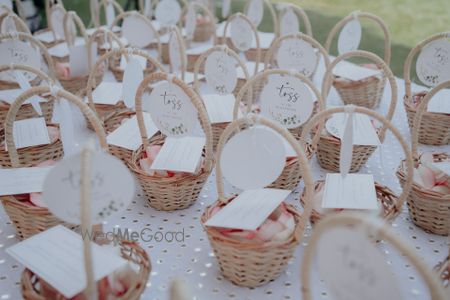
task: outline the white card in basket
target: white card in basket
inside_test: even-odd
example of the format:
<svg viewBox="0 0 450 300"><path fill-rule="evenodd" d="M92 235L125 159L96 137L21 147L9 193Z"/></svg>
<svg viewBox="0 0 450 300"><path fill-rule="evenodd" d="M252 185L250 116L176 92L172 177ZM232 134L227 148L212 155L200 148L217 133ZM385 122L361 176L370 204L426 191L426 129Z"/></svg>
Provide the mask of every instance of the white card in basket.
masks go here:
<svg viewBox="0 0 450 300"><path fill-rule="evenodd" d="M152 164L151 169L156 170L163 170L179 172L195 173L198 168L202 154L203 149L205 145L206 138L202 137L187 136L179 138L167 137L161 149Z"/></svg>
<svg viewBox="0 0 450 300"><path fill-rule="evenodd" d="M251 230L256 230L269 216L286 198L292 191L277 189L265 188L263 189L245 190L228 204L208 220L204 225L211 227L218 227L234 229Z"/></svg>
<svg viewBox="0 0 450 300"><path fill-rule="evenodd" d="M116 129L107 136L107 140L108 144L113 145L130 150L134 151L138 149L142 144L142 140L137 121L137 117L133 115L133 117L126 121ZM143 111L144 122L148 137L151 137L158 132L157 128L154 124L149 114Z"/></svg>
<svg viewBox="0 0 450 300"><path fill-rule="evenodd" d="M185 136L192 132L198 123L198 113L187 94L176 84L165 81L161 81L154 85L151 94L143 94L143 110L150 113L153 121L162 133L168 136Z"/></svg>
<svg viewBox="0 0 450 300"><path fill-rule="evenodd" d="M338 40L338 53L343 54L347 52L357 50L359 46L361 40L362 30L359 20L355 17L355 18L347 23L342 29L339 35Z"/></svg>
<svg viewBox="0 0 450 300"><path fill-rule="evenodd" d="M50 139L46 123L44 118L33 118L16 121L14 121L13 130L13 134L15 145L17 149L41 145L46 145L50 143Z"/></svg>
<svg viewBox="0 0 450 300"><path fill-rule="evenodd" d="M261 113L268 118L277 122L281 125L287 128L297 128L306 122L310 117L313 111L314 103L312 94L307 85L297 78L289 75L274 74L269 75L268 82L264 87L261 93L260 99L261 103Z"/></svg>
<svg viewBox="0 0 450 300"><path fill-rule="evenodd" d="M88 50L85 44L81 44L76 45L72 46L69 46L69 55L70 73L71 77L75 77L82 76L89 74L90 69L89 65L88 54ZM91 62L93 66L96 62L97 54L97 43L92 43L91 46L90 53L92 61Z"/></svg>
<svg viewBox="0 0 450 300"><path fill-rule="evenodd" d="M140 63L137 59L131 58L130 59L125 69L123 77L123 81L122 98L125 104L129 108L134 108L135 104L136 93L140 83L144 78L144 74L143 69Z"/></svg>
<svg viewBox="0 0 450 300"><path fill-rule="evenodd" d="M222 95L214 94L205 94L201 96L205 105L210 121L212 124L229 122L233 121L233 111L236 99L233 94ZM242 112L238 111L238 118L242 117Z"/></svg>
<svg viewBox="0 0 450 300"><path fill-rule="evenodd" d="M307 77L311 76L315 70L317 66L318 62L316 51L309 43L300 39L297 38L293 39L284 39L281 44L276 55L277 64L280 69L294 70L302 74Z"/></svg>
<svg viewBox="0 0 450 300"><path fill-rule="evenodd" d="M43 184L46 177L48 173L52 167L31 167L29 168L20 168L4 169L0 169L0 196L24 194L27 193L42 192L43 188Z"/></svg>
<svg viewBox="0 0 450 300"><path fill-rule="evenodd" d="M357 145L376 146L380 145L380 140L370 119L367 115L358 113L353 113L353 145ZM346 123L348 118L348 114L344 113L335 113L331 118L327 120L326 125L325 125L328 132L334 136L340 139L343 137L344 132Z"/></svg>
<svg viewBox="0 0 450 300"><path fill-rule="evenodd" d="M180 5L177 0L161 0L163 1L159 1L156 7L155 14L156 19L161 25L165 26L176 25L178 22L180 18L181 14L181 9Z"/></svg>
<svg viewBox="0 0 450 300"><path fill-rule="evenodd" d="M336 76L342 77L350 80L357 81L381 74L381 70L375 70L360 66L357 65L346 61L340 61L335 67L333 70L333 74Z"/></svg>
<svg viewBox="0 0 450 300"><path fill-rule="evenodd" d="M125 210L128 205L134 196L135 189L134 184L134 179L130 172L122 161L115 157L103 151L92 152L90 163L90 175L91 179L90 196L90 205L91 219L93 224L98 224L108 218ZM81 154L78 153L58 162L49 173L44 183L43 194L43 200L47 205L51 213L66 222L73 224L81 224L80 204L81 182L81 167L82 163Z"/></svg>
<svg viewBox="0 0 450 300"><path fill-rule="evenodd" d="M373 175L369 174L347 174L345 177L338 173L332 174L330 173L326 175L322 206L324 208L352 209L373 210L377 210L378 208L377 200Z"/></svg>
<svg viewBox="0 0 450 300"><path fill-rule="evenodd" d="M7 249L6 252L39 277L44 280L61 293L67 299L72 298L81 292L86 288L86 274L84 266L83 253L83 240L81 236L73 231L61 225L52 228L14 245ZM127 263L123 258L111 251L94 243L91 243L94 279L98 280L110 274Z"/></svg>
<svg viewBox="0 0 450 300"><path fill-rule="evenodd" d="M447 39L441 39L432 42L428 44L423 48L418 56L416 64L416 71L417 75L421 82L428 86L435 86L447 80L450 80L450 41Z"/></svg>
<svg viewBox="0 0 450 300"><path fill-rule="evenodd" d="M294 33L300 32L300 23L298 19L297 15L292 8L287 8L283 14L282 14L280 22L280 35L282 36Z"/></svg>
<svg viewBox="0 0 450 300"><path fill-rule="evenodd" d="M127 17L123 20L122 29L122 36L129 42L130 46L140 48L144 48L150 45L150 43L154 40L155 36L153 30L150 26L148 21L144 18L140 17L136 14L137 15L131 15Z"/></svg>
<svg viewBox="0 0 450 300"><path fill-rule="evenodd" d="M246 10L246 15L255 26L256 27L258 27L261 22L263 18L264 12L264 4L263 0L250 0L247 11Z"/></svg>
<svg viewBox="0 0 450 300"><path fill-rule="evenodd" d="M123 84L119 82L107 82L103 81L96 87L92 94L93 102L97 104L114 105L122 99L122 94Z"/></svg>
<svg viewBox="0 0 450 300"><path fill-rule="evenodd" d="M338 227L326 230L318 241L317 250L317 264L320 276L324 281L326 287L329 291L332 299L341 300L349 300L364 299L368 300L383 299L403 299L399 286L393 272L386 262L386 258L376 247L375 243L362 233L364 232L355 227Z"/></svg>
<svg viewBox="0 0 450 300"><path fill-rule="evenodd" d="M231 40L234 46L240 51L246 51L251 48L254 37L254 33L251 26L246 20L241 17L235 17L230 23L230 28Z"/></svg>
<svg viewBox="0 0 450 300"><path fill-rule="evenodd" d="M52 56L60 58L63 58L69 55L69 47L67 43L65 42L61 43L60 43L48 49L49 54ZM85 45L85 40L82 38L80 37L76 37L75 40L74 45L77 46L81 45Z"/></svg>
<svg viewBox="0 0 450 300"><path fill-rule="evenodd" d="M237 84L237 70L233 58L228 55L222 51L215 51L207 57L205 64L205 76L207 84L215 91L221 95L230 94L233 92Z"/></svg>
<svg viewBox="0 0 450 300"><path fill-rule="evenodd" d="M437 162L433 163L433 167L434 166L439 169L447 175L450 176L450 162L448 161L445 161L441 162Z"/></svg>
<svg viewBox="0 0 450 300"><path fill-rule="evenodd" d="M281 173L285 165L286 155L285 148L279 135L275 134L271 128L256 126L240 132L233 136L225 145L220 158L223 175L228 182L237 187L243 190L264 188L276 180Z"/></svg>
<svg viewBox="0 0 450 300"><path fill-rule="evenodd" d="M130 58L136 59L139 63L144 70L147 66L147 62L146 58L140 55L131 55ZM127 61L125 56L123 55L122 54L119 67L121 70L125 70L126 66L127 66Z"/></svg>
<svg viewBox="0 0 450 300"><path fill-rule="evenodd" d="M433 97L428 104L428 106L427 111L431 112L440 113L450 114L450 89L444 89L440 91L435 95Z"/></svg>
<svg viewBox="0 0 450 300"><path fill-rule="evenodd" d="M55 39L52 31L45 31L34 35L39 41L47 43L51 43L55 41Z"/></svg>
<svg viewBox="0 0 450 300"><path fill-rule="evenodd" d="M23 42L19 40L5 40L0 43L0 65L10 65L10 63L27 65L34 68L39 70L41 67L41 59L39 51L34 48L28 43ZM15 77L3 72L0 77L4 80L8 80L15 81ZM28 80L32 80L37 77L34 73L26 72L22 72Z"/></svg>

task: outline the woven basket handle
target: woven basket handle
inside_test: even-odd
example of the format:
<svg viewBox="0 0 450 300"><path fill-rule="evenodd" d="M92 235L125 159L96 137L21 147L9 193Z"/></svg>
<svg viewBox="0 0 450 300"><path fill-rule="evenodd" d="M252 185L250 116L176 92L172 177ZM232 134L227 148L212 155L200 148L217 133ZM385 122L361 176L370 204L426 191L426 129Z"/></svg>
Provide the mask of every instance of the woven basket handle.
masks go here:
<svg viewBox="0 0 450 300"><path fill-rule="evenodd" d="M135 48L121 48L117 49L114 49L106 53L99 58L96 63L91 69L88 80L86 91L87 96L90 108L95 112L96 112L95 104L92 97L92 93L96 86L96 79L95 79L97 71L104 62L115 56L122 55L128 56L129 55L137 55L145 58L149 62L157 67L160 71L164 71L164 67L156 60L152 57L146 52L142 50Z"/></svg>
<svg viewBox="0 0 450 300"><path fill-rule="evenodd" d="M0 73L7 71L16 71L16 70L28 72L32 73L37 76L37 77L43 81L45 81L50 85L55 83L55 81L45 73L40 70L34 68L27 65L17 64L12 64L8 65L0 65Z"/></svg>
<svg viewBox="0 0 450 300"><path fill-rule="evenodd" d="M142 140L142 144L146 150L149 144L147 133L144 122L142 106L142 97L146 89L148 89L149 85L155 82L173 80L172 83L181 88L191 101L198 113L199 119L206 138L205 151L205 168L208 172L212 169L213 165L212 128L206 110L202 101L196 92L190 87L177 77L172 77L168 73L156 72L145 77L139 86L136 95L136 114Z"/></svg>
<svg viewBox="0 0 450 300"><path fill-rule="evenodd" d="M194 88L196 92L200 94L200 83L199 78L200 68L205 62L208 56L214 52L225 52L227 55L232 57L236 62L239 67L242 68L245 77L245 81L248 81L250 78L247 68L245 64L236 52L229 48L225 45L218 45L209 49L200 55L195 64L194 69Z"/></svg>
<svg viewBox="0 0 450 300"><path fill-rule="evenodd" d="M317 55L317 60L315 68L316 71L320 61L320 53L324 59L325 67L328 68L330 64L330 61L328 53L322 46L320 43L310 36L299 32L295 33L286 35L279 37L274 40L265 57L264 65L264 69L275 66L275 56L278 51L281 44L284 40L295 39L303 40L311 45L311 46L319 51Z"/></svg>
<svg viewBox="0 0 450 300"><path fill-rule="evenodd" d="M402 146L405 156L407 170L406 179L401 195L399 197L395 207L400 212L404 202L411 188L413 180L413 172L414 166L411 151L402 135L394 125L387 119L379 113L364 107L354 106L354 112L364 114L375 119L392 132ZM325 120L329 117L336 113L343 113L347 111L347 107L342 106L340 107L330 108L318 113L309 120L303 128L300 143L305 145L307 137L316 124ZM314 143L314 150L316 145Z"/></svg>
<svg viewBox="0 0 450 300"><path fill-rule="evenodd" d="M404 66L403 72L405 83L405 94L408 100L409 99L410 99L412 94L411 87L411 69L414 57L426 46L432 42L440 39L449 38L450 36L450 30L449 32L445 32L439 33L427 38L414 47L409 53L405 61Z"/></svg>
<svg viewBox="0 0 450 300"><path fill-rule="evenodd" d="M160 36L158 32L154 27L150 20L148 18L136 11L126 11L128 12L123 12L121 13L117 16L116 17L111 25L110 30L112 31L114 27L118 25L121 20L125 20L125 18L130 17L136 17L140 19L146 23L146 24L154 34L154 39L156 40L157 48L157 54L158 52L157 60L160 61L161 59L162 48L160 40Z"/></svg>
<svg viewBox="0 0 450 300"><path fill-rule="evenodd" d="M313 37L312 27L309 18L303 8L291 3L282 3L282 8L280 11L280 15L278 18L278 27L280 31L281 31L280 25L281 23L281 19L286 10L291 9L296 13L296 14L302 21L305 27L306 35ZM281 32L280 33L279 31L279 36L281 36Z"/></svg>
<svg viewBox="0 0 450 300"><path fill-rule="evenodd" d="M332 215L320 221L315 227L304 253L301 266L301 277L300 275L302 299L307 300L312 300L311 283L311 273L314 257L317 252L318 243L327 230L339 227L345 228L356 227L355 230L361 229L370 233L374 233L377 237L390 243L401 253L406 256L415 268L422 276L428 286L432 300L440 300L449 299L443 294L445 293L437 277L418 255L397 233L392 230L391 225L374 218L368 218L366 214L355 212L340 212L342 213Z"/></svg>
<svg viewBox="0 0 450 300"><path fill-rule="evenodd" d="M47 64L49 71L49 75L52 79L56 80L56 75L55 66L53 60L48 52L46 47L38 40L34 37L32 35L21 32L12 32L10 33L0 34L0 42L5 40L12 39L25 40L34 46L37 47L42 54Z"/></svg>
<svg viewBox="0 0 450 300"><path fill-rule="evenodd" d="M388 65L390 65L391 57L391 43L390 34L388 29L384 21L379 17L373 14L365 12L354 12L341 20L333 27L328 36L324 48L330 53L331 44L335 36L346 24L354 19L356 13L356 17L368 19L374 22L379 25L383 32L384 36L384 62Z"/></svg>
<svg viewBox="0 0 450 300"><path fill-rule="evenodd" d="M75 35L74 37L74 32L72 30L72 25L75 25L79 30L81 35L85 41L85 45L87 46L88 44L88 40L85 27L84 24L75 11L68 11L64 16L63 23L64 29L65 39L69 47L75 45L75 40L77 36L75 31ZM88 51L89 56L90 55L90 51Z"/></svg>
<svg viewBox="0 0 450 300"><path fill-rule="evenodd" d="M436 95L439 91L450 87L450 79L449 81L445 81L434 87L431 91L426 94L422 100L417 108L417 111L413 123L411 141L412 139L412 152L415 159L419 159L418 149L419 135L420 125L424 112L427 110L428 104L435 94ZM440 130L438 127L436 130ZM444 130L444 128L441 129Z"/></svg>
<svg viewBox="0 0 450 300"><path fill-rule="evenodd" d="M297 155L301 173L304 181L305 189L305 206L301 220L302 224L301 228L305 228L306 223L309 219L312 209L312 203L313 189L314 187L312 175L305 152L297 141L287 129L283 128L276 123L264 118L252 114L247 116L247 117L235 120L227 126L220 138L217 146L216 159L216 183L219 201L226 203L227 199L224 190L220 159L224 146L231 136L237 130L243 126L250 124L259 124L268 127L272 129L285 138L295 151Z"/></svg>
<svg viewBox="0 0 450 300"><path fill-rule="evenodd" d="M231 15L227 20L224 27L223 35L223 39L225 44L227 43L227 31L228 27L232 20L233 20L237 18L241 18L245 20L250 26L253 32L256 42L256 56L255 67L253 75L257 74L259 69L259 65L261 62L262 58L260 42L259 36L256 28L252 22L245 15L241 13L238 13Z"/></svg>
<svg viewBox="0 0 450 300"><path fill-rule="evenodd" d="M394 75L387 64L380 58L376 54L369 52L360 50L356 50L345 53L337 57L330 65L327 69L325 73L324 78L322 85L322 95L325 100L327 99L331 86L333 80L333 76L332 71L337 64L341 61L347 59L351 57L359 57L366 58L370 60L376 64L379 69L381 69L389 81L391 89L391 99L388 111L385 117L390 121L391 121L395 112L395 108L397 103L397 84ZM379 133L379 137L382 143L384 140L386 130L386 126L383 125Z"/></svg>
<svg viewBox="0 0 450 300"><path fill-rule="evenodd" d="M189 8L191 7L196 11L200 11L207 16L210 20L210 25L213 29L213 41L215 41L217 37L216 32L216 25L217 25L215 16L214 15L210 10L208 7L201 3L197 2L191 2L187 5L183 9L182 17L186 15Z"/></svg>
<svg viewBox="0 0 450 300"><path fill-rule="evenodd" d="M272 3L268 0L263 0L263 5L265 5L267 7L272 18L272 22L274 30L275 36L278 37L279 35L279 26L278 17L274 8L273 7ZM244 8L244 12L247 13L251 1L246 1L245 7Z"/></svg>
<svg viewBox="0 0 450 300"><path fill-rule="evenodd" d="M181 77L184 82L185 78L185 75L187 67L187 60L185 43L183 38L178 27L176 26L172 26L169 30L169 40L168 47L170 47L170 39L172 38L176 38L179 46L179 53L181 60ZM169 58L170 64L170 72L173 73L175 72L173 65L173 63ZM175 37L171 36L175 34ZM170 48L169 51L170 53Z"/></svg>
<svg viewBox="0 0 450 300"><path fill-rule="evenodd" d="M33 96L40 95L47 93L52 93L52 88L45 86L40 86L38 87L33 87L29 89L16 98L16 99L11 105L5 119L5 139L8 150L10 160L13 168L19 167L19 158L13 137L13 124L16 118L16 116L20 108L25 101ZM56 97L50 97L47 101L55 101L56 98L63 98L76 105L91 123L99 139L101 147L106 151L108 151L105 132L99 120L89 106L78 97L62 89L58 89L55 95Z"/></svg>
<svg viewBox="0 0 450 300"><path fill-rule="evenodd" d="M17 15L13 12L7 12L0 15L0 23L1 25L6 18L11 18L14 22L17 31L22 32L27 34L31 34L31 33L28 27L22 19Z"/></svg>
<svg viewBox="0 0 450 300"><path fill-rule="evenodd" d="M234 107L233 116L234 120L238 118L239 105L247 91L251 92L255 84L261 81L265 81L269 76L273 74L286 75L294 77L300 80L309 87L312 91L315 97L319 107L319 112L326 108L325 107L323 99L320 93L310 79L299 73L280 69L268 69L264 71L259 73L246 82L237 95L236 100ZM252 99L251 95L247 100L247 110L246 114L251 113ZM314 135L312 145L316 145L320 137L320 133L319 131Z"/></svg>

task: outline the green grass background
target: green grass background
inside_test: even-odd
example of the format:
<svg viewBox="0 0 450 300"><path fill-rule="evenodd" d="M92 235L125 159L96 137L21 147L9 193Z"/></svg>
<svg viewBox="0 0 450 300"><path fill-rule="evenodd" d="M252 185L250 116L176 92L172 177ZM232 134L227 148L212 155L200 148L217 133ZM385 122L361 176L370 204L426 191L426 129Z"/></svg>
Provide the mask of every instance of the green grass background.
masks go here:
<svg viewBox="0 0 450 300"><path fill-rule="evenodd" d="M323 44L330 30L339 20L355 10L367 11L377 15L385 21L390 31L392 40L392 56L391 67L396 76L403 77L403 64L406 57L411 48L426 37L435 33L446 31L450 31L450 0L284 0L275 2L291 2L304 8L310 19L312 26L314 38ZM383 39L381 30L367 21L363 21L363 37L360 48L374 52L381 56L383 55ZM63 0L65 7L69 10L75 10L88 25L89 22L89 0ZM270 15L266 12L263 22L258 29L265 31L272 31L272 23ZM245 1L239 0L233 0L233 12L242 11ZM218 10L222 1L216 1ZM126 0L118 0L123 5ZM332 53L336 54L333 48Z"/></svg>

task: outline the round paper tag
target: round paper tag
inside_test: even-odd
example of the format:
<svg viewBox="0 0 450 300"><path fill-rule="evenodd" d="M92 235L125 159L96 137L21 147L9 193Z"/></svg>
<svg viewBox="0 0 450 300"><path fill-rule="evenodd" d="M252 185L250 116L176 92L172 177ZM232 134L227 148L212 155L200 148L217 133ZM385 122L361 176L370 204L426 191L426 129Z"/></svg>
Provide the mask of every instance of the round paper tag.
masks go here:
<svg viewBox="0 0 450 300"><path fill-rule="evenodd" d="M186 35L188 39L192 39L193 38L196 27L196 12L194 7L193 6L189 6L189 7L186 14L186 23L185 25Z"/></svg>
<svg viewBox="0 0 450 300"><path fill-rule="evenodd" d="M280 24L280 32L281 36L299 32L300 30L300 24L298 18L296 14L293 10L292 8L288 8L281 17Z"/></svg>
<svg viewBox="0 0 450 300"><path fill-rule="evenodd" d="M123 100L125 104L128 108L133 108L135 105L135 99L137 90L140 84L144 77L143 69L140 63L137 59L132 56L131 55L124 71L122 88Z"/></svg>
<svg viewBox="0 0 450 300"><path fill-rule="evenodd" d="M450 41L446 39L442 39L433 42L425 46L422 50L418 57L416 65L416 71L417 75L421 82L428 86L435 86L443 82L443 81L450 80Z"/></svg>
<svg viewBox="0 0 450 300"><path fill-rule="evenodd" d="M361 25L358 19L355 18L347 23L342 29L339 35L338 40L338 53L343 54L347 52L357 50L359 46L361 40L361 36L362 32Z"/></svg>
<svg viewBox="0 0 450 300"><path fill-rule="evenodd" d="M317 263L320 275L324 281L331 294L333 299L340 300L373 299L403 299L395 277L388 266L384 257L367 238L361 232L348 228L338 227L325 231L319 241L317 247Z"/></svg>
<svg viewBox="0 0 450 300"><path fill-rule="evenodd" d="M258 27L261 22L263 18L264 12L264 5L263 0L250 0L246 14L246 15L255 26L256 27Z"/></svg>
<svg viewBox="0 0 450 300"><path fill-rule="evenodd" d="M156 8L155 13L156 20L160 22L161 24L166 26L175 25L177 24L180 18L181 10L181 8L177 0L163 0L158 3L158 4Z"/></svg>
<svg viewBox="0 0 450 300"><path fill-rule="evenodd" d="M277 64L280 69L292 69L302 74L307 77L311 76L314 72L317 66L318 61L315 49L307 42L303 40L295 38L297 39L286 39L282 41L276 55Z"/></svg>
<svg viewBox="0 0 450 300"><path fill-rule="evenodd" d="M54 6L51 11L51 16L50 14L52 28L57 40L61 40L65 39L64 26L64 17L65 13L63 8L59 6Z"/></svg>
<svg viewBox="0 0 450 300"><path fill-rule="evenodd" d="M0 65L8 65L12 63L17 64L24 64L39 70L41 66L41 58L39 52L28 43L18 40L7 40L0 43ZM28 72L22 72L28 81L32 80L37 77L34 73ZM4 75L0 77L6 80L15 80L15 78L5 73Z"/></svg>
<svg viewBox="0 0 450 300"><path fill-rule="evenodd" d="M1 24L1 33L4 34L8 33L9 32L16 32L17 30L15 23L12 17L8 16L6 16L3 20Z"/></svg>
<svg viewBox="0 0 450 300"><path fill-rule="evenodd" d="M281 173L285 165L286 156L283 142L277 133L265 127L252 127L238 133L229 140L225 145L222 153L220 159L223 175L229 183L243 190L264 188L276 180Z"/></svg>
<svg viewBox="0 0 450 300"><path fill-rule="evenodd" d="M160 131L167 136L184 136L190 134L197 123L197 113L196 109L187 95L178 85L164 81L155 85L152 91L148 96L148 93L143 101L144 110L150 113L153 121Z"/></svg>
<svg viewBox="0 0 450 300"><path fill-rule="evenodd" d="M223 18L227 18L230 12L231 4L231 0L223 0L222 3L222 16Z"/></svg>
<svg viewBox="0 0 450 300"><path fill-rule="evenodd" d="M154 33L152 29L144 19L137 16L132 15L125 18L122 25L122 36L125 37L128 42L132 47L143 48L147 47L154 39Z"/></svg>
<svg viewBox="0 0 450 300"><path fill-rule="evenodd" d="M237 84L237 71L232 57L221 51L215 51L208 56L206 60L205 67L205 75L207 84L212 88L218 93L222 95L231 94L235 88Z"/></svg>
<svg viewBox="0 0 450 300"><path fill-rule="evenodd" d="M238 50L242 51L246 51L250 49L253 41L253 32L252 28L248 22L244 18L238 17L231 21L230 27L231 40L233 44Z"/></svg>
<svg viewBox="0 0 450 300"><path fill-rule="evenodd" d="M279 123L287 128L297 128L306 122L310 117L313 111L314 104L312 94L306 84L296 77L276 74L269 77L269 81L264 87L261 94L261 113L271 119Z"/></svg>
<svg viewBox="0 0 450 300"><path fill-rule="evenodd" d="M180 49L180 45L176 33L172 31L170 34L169 43L169 55L170 63L172 67L172 72L175 72L182 71L182 59Z"/></svg>
<svg viewBox="0 0 450 300"><path fill-rule="evenodd" d="M134 179L130 172L120 160L104 152L97 152L92 154L91 165L91 195L90 199L91 213L91 219L93 224L97 224L125 209L131 201L135 193ZM81 192L81 154L78 154L61 161L51 170L45 180L43 188L43 200L54 215L66 222L73 224L81 224L81 219L80 210L81 200L80 196Z"/></svg>

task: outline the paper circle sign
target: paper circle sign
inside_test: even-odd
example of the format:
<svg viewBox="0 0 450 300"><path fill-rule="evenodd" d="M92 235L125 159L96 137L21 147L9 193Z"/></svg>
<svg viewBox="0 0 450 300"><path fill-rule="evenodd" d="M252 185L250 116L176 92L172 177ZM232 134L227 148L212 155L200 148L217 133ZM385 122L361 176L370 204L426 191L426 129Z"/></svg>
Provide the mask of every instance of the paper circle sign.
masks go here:
<svg viewBox="0 0 450 300"><path fill-rule="evenodd" d="M316 51L309 43L301 39L295 38L291 39L284 39L281 43L276 55L277 64L280 69L292 69L298 72L307 77L311 76L314 72L317 66L318 61Z"/></svg>
<svg viewBox="0 0 450 300"><path fill-rule="evenodd" d="M125 18L122 25L122 36L125 37L130 46L140 48L144 48L148 46L155 38L154 33L152 29L149 25L144 18L139 17L136 15L132 15Z"/></svg>
<svg viewBox="0 0 450 300"><path fill-rule="evenodd" d="M207 84L218 93L222 95L231 94L235 88L237 84L237 71L232 57L222 51L215 51L210 54L207 58L205 64L205 76Z"/></svg>
<svg viewBox="0 0 450 300"><path fill-rule="evenodd" d="M337 300L376 299L403 299L397 281L381 253L377 250L372 242L360 232L347 228L338 227L325 231L319 241L317 247L317 263L320 275L333 298Z"/></svg>
<svg viewBox="0 0 450 300"><path fill-rule="evenodd" d="M342 29L339 35L338 40L338 53L343 54L347 52L357 50L360 44L362 32L361 25L358 19L354 17L354 19L348 22Z"/></svg>
<svg viewBox="0 0 450 300"><path fill-rule="evenodd" d="M247 10L246 15L253 24L257 27L258 27L261 22L263 18L264 12L264 5L263 0L250 0Z"/></svg>
<svg viewBox="0 0 450 300"><path fill-rule="evenodd" d="M253 30L250 24L244 19L240 17L236 17L236 18L232 20L230 24L231 28L230 30L231 40L233 44L238 50L242 51L246 51L250 49L253 41Z"/></svg>
<svg viewBox="0 0 450 300"><path fill-rule="evenodd" d="M429 86L435 86L446 80L450 80L450 41L446 39L441 39L428 44L422 50L418 57L416 64L416 71L417 75L421 82Z"/></svg>
<svg viewBox="0 0 450 300"><path fill-rule="evenodd" d="M299 79L295 77L286 75L275 74L269 76L269 81L264 87L260 96L261 102L261 113L265 116L277 122L287 128L297 128L306 122L310 117L313 111L314 103L312 94L308 87Z"/></svg>
<svg viewBox="0 0 450 300"><path fill-rule="evenodd" d="M163 0L158 3L158 4L156 8L155 13L156 20L165 26L176 25L178 22L180 18L181 13L181 9L180 5L177 0Z"/></svg>
<svg viewBox="0 0 450 300"><path fill-rule="evenodd" d="M39 70L41 67L41 58L39 52L28 43L18 40L7 40L0 43L0 65L9 65L12 63L17 64L21 64L29 66ZM28 72L22 72L29 81L37 77L34 73ZM15 80L15 78L7 74L2 74L0 77L6 80Z"/></svg>
<svg viewBox="0 0 450 300"><path fill-rule="evenodd" d="M185 136L192 132L197 123L197 111L188 96L177 84L166 81L163 81L156 84L150 94L147 94L143 100L143 107L145 111L149 112L155 124L162 133L168 136Z"/></svg>
<svg viewBox="0 0 450 300"><path fill-rule="evenodd" d="M91 190L90 203L92 224L97 224L125 209L131 201L135 193L134 179L130 172L120 160L104 152L94 152L90 160L91 175L90 186ZM58 162L47 176L44 182L43 189L43 200L47 205L51 213L66 222L73 224L81 224L81 168L82 158L80 153Z"/></svg>
<svg viewBox="0 0 450 300"><path fill-rule="evenodd" d="M266 127L258 126L241 131L231 138L224 146L220 159L223 175L229 183L243 190L263 188L275 181L281 173L285 165L285 150L283 142L278 134Z"/></svg>
<svg viewBox="0 0 450 300"><path fill-rule="evenodd" d="M296 14L292 8L287 8L281 17L280 24L280 34L281 36L299 32L300 30L300 24L298 18Z"/></svg>

